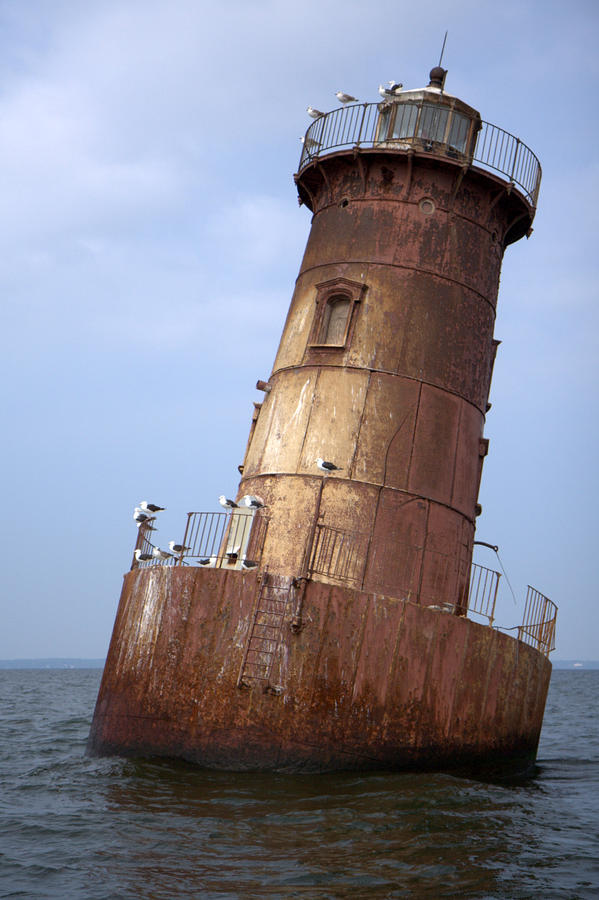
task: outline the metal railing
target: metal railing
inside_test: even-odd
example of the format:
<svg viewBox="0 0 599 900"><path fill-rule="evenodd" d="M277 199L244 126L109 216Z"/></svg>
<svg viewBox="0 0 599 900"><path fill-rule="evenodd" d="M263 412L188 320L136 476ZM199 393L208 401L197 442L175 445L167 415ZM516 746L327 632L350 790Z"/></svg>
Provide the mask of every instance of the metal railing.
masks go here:
<svg viewBox="0 0 599 900"><path fill-rule="evenodd" d="M310 575L317 574L347 583L360 584L364 571L368 546L368 535L358 532L346 531L318 523L309 558L308 571Z"/></svg>
<svg viewBox="0 0 599 900"><path fill-rule="evenodd" d="M532 206L536 208L541 178L541 168L538 158L523 142L503 129L482 121L472 156L465 156L447 143L431 142L428 138L418 137L415 114L411 133L396 137L391 136L386 126L385 114L389 107L378 103L365 103L346 106L322 115L310 125L303 140L303 147L298 169L299 173L315 159L343 148L382 147L386 150L425 150L429 154L463 160L500 173L511 183L518 187ZM420 109L427 105L425 99L403 105Z"/></svg>
<svg viewBox="0 0 599 900"><path fill-rule="evenodd" d="M472 564L471 569L467 611L487 618L491 626L495 616L495 607L499 585L500 573L477 564Z"/></svg>
<svg viewBox="0 0 599 900"><path fill-rule="evenodd" d="M260 563L269 521L263 510L242 509L230 512L188 512L184 537L182 541L183 550L178 553L174 552L164 558L152 556L155 546L150 539L151 531L140 526L136 547L143 555L152 558L137 560L134 553L132 568L160 565L180 565L239 569L256 567Z"/></svg>
<svg viewBox="0 0 599 900"><path fill-rule="evenodd" d="M482 122L482 127L477 137L473 160L484 167L492 169L507 177L510 182L515 184L521 189L532 206L536 207L537 203L542 171L539 161L535 154L520 140L499 127L486 122Z"/></svg>
<svg viewBox="0 0 599 900"><path fill-rule="evenodd" d="M188 514L182 552L154 557L153 528L143 525L139 527L135 550L139 550L142 557L139 561L134 554L132 568L166 565L180 565L235 569L256 568L260 565L269 522L264 509L253 510L249 509L229 512L192 512ZM362 589L369 553L369 536L363 532L347 531L318 522L308 554L307 577L317 575ZM528 586L522 625L504 630L517 632L518 638L546 655L555 649L556 604L532 587ZM457 602L430 603L428 607L459 615L477 615L487 619L489 626L493 625L499 585L500 573L477 564L471 564L467 608ZM411 599L412 591L399 589L397 595ZM416 553L424 548L412 547ZM389 544L390 559L394 552ZM408 558L403 554L404 565Z"/></svg>
<svg viewBox="0 0 599 900"><path fill-rule="evenodd" d="M163 559L153 555L157 545L152 542L151 537L155 530L150 523L148 524L141 524L138 529L138 535L134 550L131 568L144 568L162 565L175 565L177 562L177 557L169 553L167 557ZM142 557L138 560L135 554L138 549Z"/></svg>
<svg viewBox="0 0 599 900"><path fill-rule="evenodd" d="M518 629L518 639L534 647L547 656L555 647L555 631L557 612L556 604L531 586L528 586L524 615L524 622Z"/></svg>

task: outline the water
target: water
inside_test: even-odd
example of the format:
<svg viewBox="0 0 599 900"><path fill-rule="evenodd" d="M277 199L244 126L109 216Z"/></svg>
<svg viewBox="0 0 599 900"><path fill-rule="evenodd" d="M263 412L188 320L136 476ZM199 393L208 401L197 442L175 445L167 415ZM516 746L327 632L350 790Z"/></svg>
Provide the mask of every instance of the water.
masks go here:
<svg viewBox="0 0 599 900"><path fill-rule="evenodd" d="M296 776L212 773L181 764L85 758L84 749L100 677L99 670L0 670L0 897L54 900L213 898L433 898L446 897L572 900L599 897L599 729L597 711L599 671L553 672L536 774L526 780L483 782L442 774L395 774Z"/></svg>

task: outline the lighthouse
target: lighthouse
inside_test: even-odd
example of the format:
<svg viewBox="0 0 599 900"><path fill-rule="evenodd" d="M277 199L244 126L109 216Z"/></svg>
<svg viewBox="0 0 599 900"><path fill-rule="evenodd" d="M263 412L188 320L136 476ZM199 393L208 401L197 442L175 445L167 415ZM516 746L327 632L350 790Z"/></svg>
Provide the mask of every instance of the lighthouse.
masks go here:
<svg viewBox="0 0 599 900"><path fill-rule="evenodd" d="M529 147L445 90L446 71L435 66L425 88L381 90L378 102L347 102L329 113L317 113L305 136L295 182L300 203L312 214L312 225L271 374L260 379L236 499L222 498L223 511L189 513L180 555L161 560L152 553L152 532L141 525L131 572L127 573L89 741L90 752L177 756L212 767L290 771L448 765L494 759L534 760L550 673L556 609L551 600L529 586L523 623L514 635L493 628L499 574L472 564L481 474L488 446L484 428L497 343L494 328L501 263L505 247L531 232L542 170Z"/></svg>
<svg viewBox="0 0 599 900"><path fill-rule="evenodd" d="M505 246L530 231L541 171L531 153L514 141L503 151L507 164L512 153L525 154L527 180L524 197L513 182L472 166L482 124L479 113L444 91L445 71L435 67L426 88L393 94L384 103L348 106L318 118L308 131L296 181L300 200L313 213L312 226L274 366L244 460L242 490L265 495L273 512L265 552L271 570L283 573L299 571L314 519L320 544L333 541L331 529L343 531L353 543L351 575L360 588L427 603L466 602L480 477L487 446L483 428L495 353L494 324L501 260ZM339 467L324 479L316 458L329 460Z"/></svg>

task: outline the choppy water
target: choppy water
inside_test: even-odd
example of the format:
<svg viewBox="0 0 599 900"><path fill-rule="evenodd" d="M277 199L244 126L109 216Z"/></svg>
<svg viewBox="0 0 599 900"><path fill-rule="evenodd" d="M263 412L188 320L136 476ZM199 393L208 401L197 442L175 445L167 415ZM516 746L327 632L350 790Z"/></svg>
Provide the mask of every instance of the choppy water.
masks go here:
<svg viewBox="0 0 599 900"><path fill-rule="evenodd" d="M395 774L296 776L212 773L181 764L87 759L83 753L101 673L96 670L0 670L0 897L33 900L127 898L158 900L178 898L429 898L448 897L571 900L599 897L599 732L598 715L599 671L553 672L536 774L526 780L486 783L443 774Z"/></svg>

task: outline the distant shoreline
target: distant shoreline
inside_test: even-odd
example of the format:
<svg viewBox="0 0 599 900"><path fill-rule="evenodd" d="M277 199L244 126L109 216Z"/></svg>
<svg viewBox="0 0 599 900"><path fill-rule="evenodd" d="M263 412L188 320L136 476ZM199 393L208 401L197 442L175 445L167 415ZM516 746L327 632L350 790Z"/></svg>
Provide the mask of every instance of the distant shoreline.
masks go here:
<svg viewBox="0 0 599 900"><path fill-rule="evenodd" d="M22 658L18 659L0 660L0 669L104 669L105 659L101 658L90 659L84 658ZM567 659L569 660L551 660L554 670L568 670L579 671L599 669L599 660Z"/></svg>
<svg viewBox="0 0 599 900"><path fill-rule="evenodd" d="M20 659L0 660L0 669L103 669L105 664L105 659L101 658L92 659L80 658L38 658L26 659L22 658Z"/></svg>
<svg viewBox="0 0 599 900"><path fill-rule="evenodd" d="M551 660L554 669L561 670L573 670L577 671L584 670L594 670L599 669L599 661L597 660L569 659L571 660Z"/></svg>

